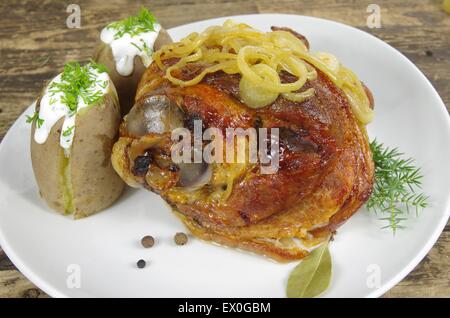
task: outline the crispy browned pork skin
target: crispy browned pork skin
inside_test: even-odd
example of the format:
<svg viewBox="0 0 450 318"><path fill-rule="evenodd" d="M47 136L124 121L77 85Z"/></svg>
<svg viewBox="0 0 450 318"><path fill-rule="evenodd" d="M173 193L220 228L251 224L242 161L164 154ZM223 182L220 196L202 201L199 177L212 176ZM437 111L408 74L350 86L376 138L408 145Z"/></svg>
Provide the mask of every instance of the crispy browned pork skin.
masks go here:
<svg viewBox="0 0 450 318"><path fill-rule="evenodd" d="M265 255L279 261L300 259L308 254L308 248L326 239L368 199L373 185L374 167L365 130L356 120L345 96L319 69L317 79L307 82L301 91L313 87L316 95L299 104L280 97L272 104L256 110L248 107L242 103L239 94L240 75L230 75L220 72L206 76L202 82L194 86L182 87L172 85L156 65L152 64L145 73L139 86L134 107L121 125L121 137L114 147L113 164L120 176L131 186L144 187L162 196L173 208L193 234L203 239ZM254 164L174 164L170 159L171 130L178 127L192 128L193 119L201 119L204 129L211 127L219 128L278 127L280 134L280 167L276 174L261 174L260 167ZM176 75L184 79L192 78L202 68L193 66ZM284 83L296 80L292 75L285 73L280 75Z"/></svg>

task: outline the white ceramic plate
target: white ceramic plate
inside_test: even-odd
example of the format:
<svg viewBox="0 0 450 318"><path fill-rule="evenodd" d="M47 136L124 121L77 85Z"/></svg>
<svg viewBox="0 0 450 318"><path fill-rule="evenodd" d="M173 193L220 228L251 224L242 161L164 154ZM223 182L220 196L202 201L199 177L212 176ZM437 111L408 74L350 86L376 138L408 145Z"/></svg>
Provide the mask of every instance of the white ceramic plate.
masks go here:
<svg viewBox="0 0 450 318"><path fill-rule="evenodd" d="M100 214L78 221L74 221L50 211L40 199L31 168L29 147L30 127L25 122L25 115L32 112L30 107L13 125L0 146L0 245L22 273L51 296L194 297L284 297L288 275L297 263L279 264L259 256L217 246L192 238L186 246L178 247L173 242L173 233L186 230L159 197L146 191L128 191L114 206ZM334 268L333 280L324 297L373 297L381 295L396 284L412 270L432 247L447 222L450 210L450 125L449 116L442 101L425 76L404 56L381 40L349 26L321 19L291 15L265 14L231 17L262 30L268 30L271 25L291 27L308 37L313 50L332 52L346 65L353 69L372 91L376 101L376 118L369 128L369 135L391 146L395 146L416 159L424 174L424 190L431 198L431 206L417 218L413 216L406 223L407 228L398 232L395 238L390 230L380 230L384 223L363 208L342 227L331 246ZM208 26L223 23L225 17L176 27L169 31L175 40L195 31L200 31ZM148 233L156 238L156 245L148 250L140 246L140 238ZM377 271L380 275L380 285L366 284ZM141 258L148 260L148 266L141 270L136 268L136 261ZM72 282L79 276L81 284L80 289Z"/></svg>

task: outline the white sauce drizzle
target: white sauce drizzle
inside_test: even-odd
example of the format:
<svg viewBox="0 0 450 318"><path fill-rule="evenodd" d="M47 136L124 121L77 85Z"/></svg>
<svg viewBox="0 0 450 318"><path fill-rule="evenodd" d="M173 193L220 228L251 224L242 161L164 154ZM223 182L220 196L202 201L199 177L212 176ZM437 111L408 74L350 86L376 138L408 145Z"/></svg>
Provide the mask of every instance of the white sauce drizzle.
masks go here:
<svg viewBox="0 0 450 318"><path fill-rule="evenodd" d="M60 83L62 81L60 73L48 85L40 101L39 118L43 120L41 127L36 126L34 137L34 139L37 143L41 144L45 143L50 133L52 128L60 119L64 117L64 121L62 126L60 138L60 145L64 150L66 155L70 154L70 150L75 133L75 121L77 112L88 106L81 97L78 97L77 111L74 113L62 102L63 92L55 92L53 93L49 91L52 82ZM110 83L110 78L106 72L100 73L95 68L90 68L91 72L95 75L96 79L88 89L90 91L95 92L100 91L103 97L107 93Z"/></svg>
<svg viewBox="0 0 450 318"><path fill-rule="evenodd" d="M138 34L134 36L130 36L130 34L126 33L121 37L117 39L113 38L118 30L106 27L101 31L101 40L111 47L116 65L116 69L119 74L123 76L128 76L132 74L134 67L134 60L135 56L139 56L141 59L145 67L147 67L151 64L152 60L151 56L153 52L155 42L161 29L161 24L153 23L154 31L151 31ZM148 51L144 49L148 47Z"/></svg>

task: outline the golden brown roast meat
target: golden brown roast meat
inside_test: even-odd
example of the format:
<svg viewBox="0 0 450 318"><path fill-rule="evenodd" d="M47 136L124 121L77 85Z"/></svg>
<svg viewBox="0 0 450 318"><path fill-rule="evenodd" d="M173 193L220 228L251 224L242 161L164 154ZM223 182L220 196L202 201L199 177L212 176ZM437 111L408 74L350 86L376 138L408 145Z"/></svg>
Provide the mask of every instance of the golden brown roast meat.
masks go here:
<svg viewBox="0 0 450 318"><path fill-rule="evenodd" d="M154 62L146 71L138 88L135 105L121 126L121 137L114 147L112 160L116 171L130 186L143 187L157 193L169 203L193 234L203 239L259 253L280 261L300 259L308 254L308 249L326 239L368 199L373 185L374 167L365 129L356 119L343 92L319 70L317 78L309 81L300 90L315 89L314 96L301 103L290 101L280 96L270 105L257 109L252 109L241 102L239 88L240 74L231 75L220 72L207 75L199 84L185 87L172 85ZM203 128L216 127L223 131L227 128L279 128L279 170L273 174L262 174L259 164L241 163L191 163L177 164L171 161L171 131L179 126L191 129L195 119L201 119ZM190 79L202 69L201 65L192 65L176 77ZM293 82L297 78L287 73L281 73L282 82Z"/></svg>

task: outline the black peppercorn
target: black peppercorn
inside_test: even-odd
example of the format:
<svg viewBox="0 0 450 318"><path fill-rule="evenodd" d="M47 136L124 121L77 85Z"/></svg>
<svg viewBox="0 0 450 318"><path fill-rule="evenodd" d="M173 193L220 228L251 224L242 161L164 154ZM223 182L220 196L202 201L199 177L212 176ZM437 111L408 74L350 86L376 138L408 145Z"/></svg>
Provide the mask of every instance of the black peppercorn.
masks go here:
<svg viewBox="0 0 450 318"><path fill-rule="evenodd" d="M141 259L137 262L137 267L141 269L145 267L146 265L146 264L145 260Z"/></svg>

